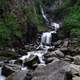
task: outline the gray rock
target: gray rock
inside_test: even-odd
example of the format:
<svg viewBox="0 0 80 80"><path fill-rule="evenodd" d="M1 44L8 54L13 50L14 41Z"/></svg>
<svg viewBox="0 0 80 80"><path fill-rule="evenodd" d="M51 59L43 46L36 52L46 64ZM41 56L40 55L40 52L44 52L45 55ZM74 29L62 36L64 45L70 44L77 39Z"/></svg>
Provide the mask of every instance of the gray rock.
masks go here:
<svg viewBox="0 0 80 80"><path fill-rule="evenodd" d="M80 77L79 76L75 76L75 78L74 76L72 80L80 80Z"/></svg>
<svg viewBox="0 0 80 80"><path fill-rule="evenodd" d="M11 68L7 66L3 66L2 69L2 75L6 76L6 77L10 75L14 72L12 69L9 69Z"/></svg>
<svg viewBox="0 0 80 80"><path fill-rule="evenodd" d="M62 44L62 40L58 40L57 42L54 42L54 46L58 46Z"/></svg>
<svg viewBox="0 0 80 80"><path fill-rule="evenodd" d="M69 41L67 40L65 40L63 44L63 47L68 47Z"/></svg>
<svg viewBox="0 0 80 80"><path fill-rule="evenodd" d="M47 58L49 59L45 59L46 64L50 63L55 59L51 58Z"/></svg>
<svg viewBox="0 0 80 80"><path fill-rule="evenodd" d="M58 49L50 53L52 56L55 56L59 58L63 58L64 56L63 52L62 52Z"/></svg>
<svg viewBox="0 0 80 80"><path fill-rule="evenodd" d="M26 67L34 69L36 66L34 66L34 64L39 63L40 63L38 56L34 55L32 55L27 59L25 60L24 65L24 66L28 66Z"/></svg>
<svg viewBox="0 0 80 80"><path fill-rule="evenodd" d="M51 64L48 64L47 66L40 68L38 68L34 71L32 76L33 76L32 80L71 80L72 76L69 72L71 70L67 69L69 68L69 64L63 61L57 61Z"/></svg>
<svg viewBox="0 0 80 80"><path fill-rule="evenodd" d="M69 62L73 62L73 60L74 60L72 56L66 55L64 59L64 60Z"/></svg>
<svg viewBox="0 0 80 80"><path fill-rule="evenodd" d="M2 75L6 76L7 77L13 73L19 71L21 67L17 65L13 65L9 64L11 65L3 65L2 70Z"/></svg>
<svg viewBox="0 0 80 80"><path fill-rule="evenodd" d="M65 53L69 51L68 48L69 47L61 47L60 50Z"/></svg>
<svg viewBox="0 0 80 80"><path fill-rule="evenodd" d="M79 65L80 65L80 55L78 55L74 57L74 64Z"/></svg>
<svg viewBox="0 0 80 80"><path fill-rule="evenodd" d="M24 71L19 71L14 73L9 76L8 76L6 80L24 80L26 76L27 72L26 70Z"/></svg>
<svg viewBox="0 0 80 80"><path fill-rule="evenodd" d="M79 65L71 64L70 63L70 68L72 75L80 75L80 66Z"/></svg>

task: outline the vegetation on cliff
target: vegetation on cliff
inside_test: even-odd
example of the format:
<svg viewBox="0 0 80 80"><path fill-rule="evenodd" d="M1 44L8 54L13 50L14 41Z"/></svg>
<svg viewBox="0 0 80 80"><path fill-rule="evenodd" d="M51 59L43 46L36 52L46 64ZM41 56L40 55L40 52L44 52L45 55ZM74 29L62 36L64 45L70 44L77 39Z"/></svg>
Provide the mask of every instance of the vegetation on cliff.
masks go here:
<svg viewBox="0 0 80 80"><path fill-rule="evenodd" d="M27 31L27 27L31 27L27 24L33 24L37 27L38 31L44 31L46 30L45 26L46 26L43 18L40 11L40 5L47 7L54 6L52 5L57 5L59 4L55 4L55 1L57 0L39 0L41 1L37 0L29 0L25 1L20 0L14 1L16 0L0 0L0 46L5 46L11 44L11 41L14 41L16 38L17 37L21 39L22 39L24 35L27 35L25 34L29 31ZM54 16L59 17L64 16L61 18L64 18L64 22L63 26L64 26L62 30L63 30L63 34L65 31L65 33L70 35L73 36L78 36L79 38L80 32L80 23L79 25L80 17L80 13L79 15L80 9L80 1L78 0L68 0L62 1L64 0L60 0L57 2L63 2L63 5L58 7L57 11L54 15Z"/></svg>

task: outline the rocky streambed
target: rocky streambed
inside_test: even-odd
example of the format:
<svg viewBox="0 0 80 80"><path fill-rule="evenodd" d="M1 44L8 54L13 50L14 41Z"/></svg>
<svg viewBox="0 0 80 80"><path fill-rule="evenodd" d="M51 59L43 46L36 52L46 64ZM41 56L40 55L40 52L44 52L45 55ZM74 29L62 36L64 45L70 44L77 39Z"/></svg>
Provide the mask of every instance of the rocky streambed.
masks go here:
<svg viewBox="0 0 80 80"><path fill-rule="evenodd" d="M68 39L68 38L63 40L59 40L55 42L54 43L54 47L51 47L46 50L48 51L45 51L45 48L42 50L31 51L29 52L23 50L21 51L25 53L23 54L14 52L14 54L12 53L13 51L10 53L9 52L7 58L8 59L4 58L2 63L0 64L2 67L2 75L6 76L6 80L80 80L80 50L79 43L78 39ZM15 53L15 57L14 55ZM5 55L4 57L6 57ZM1 80L1 77L0 79Z"/></svg>

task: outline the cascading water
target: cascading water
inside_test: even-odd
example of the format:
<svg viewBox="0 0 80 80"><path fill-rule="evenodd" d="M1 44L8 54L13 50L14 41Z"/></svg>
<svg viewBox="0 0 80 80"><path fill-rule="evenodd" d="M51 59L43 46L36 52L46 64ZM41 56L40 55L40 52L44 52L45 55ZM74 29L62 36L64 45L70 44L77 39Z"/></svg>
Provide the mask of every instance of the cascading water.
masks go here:
<svg viewBox="0 0 80 80"><path fill-rule="evenodd" d="M45 22L49 22L49 20L48 20L46 15L45 14L43 9L41 5L40 6L41 11L43 18L47 21Z"/></svg>
<svg viewBox="0 0 80 80"><path fill-rule="evenodd" d="M50 48L51 47L52 39L52 34L56 34L56 31L52 31L48 32L44 32L41 37L41 41L40 45L37 49L41 48L46 50Z"/></svg>
<svg viewBox="0 0 80 80"><path fill-rule="evenodd" d="M41 51L30 51L32 52L28 52L28 54L21 57L20 56L20 60L24 61L22 63L23 65L26 59L27 59L32 55L38 56L40 63L41 64L45 64L44 59L43 61L43 56L44 54L43 53L45 52Z"/></svg>
<svg viewBox="0 0 80 80"><path fill-rule="evenodd" d="M51 24L51 28L55 30L53 31L56 31L57 33L57 31L60 27L61 26L57 23L53 22Z"/></svg>
<svg viewBox="0 0 80 80"><path fill-rule="evenodd" d="M5 80L6 78L1 74L2 72L2 67L0 67L0 80Z"/></svg>
<svg viewBox="0 0 80 80"><path fill-rule="evenodd" d="M41 5L40 6L42 15L46 22L48 22L50 26L48 27L50 28L54 31L46 32L44 32L41 37L41 41L40 46L36 49L43 48L44 48L44 45L48 50L49 46L51 46L52 41L51 43L52 39L52 35L57 33L57 31L60 27L60 24L59 24L55 22L50 21L52 22L50 22L47 17L46 14L45 14L43 9Z"/></svg>
<svg viewBox="0 0 80 80"><path fill-rule="evenodd" d="M54 31L57 31L60 27L61 26L57 23L49 20L46 15L42 6L40 5L41 12L44 19L50 26L48 27L54 29ZM51 20L52 20L52 19L51 18Z"/></svg>

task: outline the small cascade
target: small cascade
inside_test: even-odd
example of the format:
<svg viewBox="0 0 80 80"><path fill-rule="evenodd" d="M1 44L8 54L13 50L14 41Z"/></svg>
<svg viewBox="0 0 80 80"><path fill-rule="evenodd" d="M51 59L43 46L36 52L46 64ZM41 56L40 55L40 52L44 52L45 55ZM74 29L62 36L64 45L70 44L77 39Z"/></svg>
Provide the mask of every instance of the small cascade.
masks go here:
<svg viewBox="0 0 80 80"><path fill-rule="evenodd" d="M40 6L41 11L43 18L47 21L45 22L49 22L49 20L48 20L46 15L45 14L43 9L41 5Z"/></svg>
<svg viewBox="0 0 80 80"><path fill-rule="evenodd" d="M40 45L37 49L41 48L43 49L47 48L46 49L50 48L50 47L52 43L52 35L57 33L55 32L57 31L51 31L49 32L44 32L41 37L41 41Z"/></svg>
<svg viewBox="0 0 80 80"><path fill-rule="evenodd" d="M41 12L44 19L48 25L48 27L54 30L55 31L56 31L60 28L60 24L53 21L51 20L53 19L49 19L46 15L44 11L42 6L40 5Z"/></svg>
<svg viewBox="0 0 80 80"><path fill-rule="evenodd" d="M10 60L9 63L11 64L15 64L15 61L17 60Z"/></svg>
<svg viewBox="0 0 80 80"><path fill-rule="evenodd" d="M56 41L52 39L57 37L53 36L57 34L57 30L60 28L60 24L49 20L44 12L44 11L41 5L40 6L42 15L45 20L48 24L50 26L47 26L53 30L53 31L48 32L44 32L41 37L41 42L38 48L36 49L42 48L40 49L45 49L47 51L46 49L49 49L51 47L52 43L53 40L53 42ZM52 19L51 18L51 20L52 20Z"/></svg>
<svg viewBox="0 0 80 80"><path fill-rule="evenodd" d="M30 58L31 55L37 56L40 62L40 64L44 64L45 66L45 61L43 60L43 56L45 53L45 51L30 51L32 52L28 52L28 54L21 57L20 58L21 62L22 60L22 70L24 68L25 70L24 66L25 60Z"/></svg>
<svg viewBox="0 0 80 80"><path fill-rule="evenodd" d="M30 56L30 54L26 55L25 55L19 58L22 62L21 70L27 70L28 72L27 65L26 67L24 66L25 60L29 58Z"/></svg>
<svg viewBox="0 0 80 80"><path fill-rule="evenodd" d="M34 55L38 56L40 63L40 64L44 64L45 66L45 61L43 59L43 55L44 55L42 51L37 51L33 53ZM45 52L44 51L44 53L45 53Z"/></svg>
<svg viewBox="0 0 80 80"><path fill-rule="evenodd" d="M51 27L54 31L58 32L57 31L60 27L61 26L57 23L53 22L51 23Z"/></svg>
<svg viewBox="0 0 80 80"><path fill-rule="evenodd" d="M2 68L0 66L0 80L6 80L6 78L1 74L2 72Z"/></svg>

